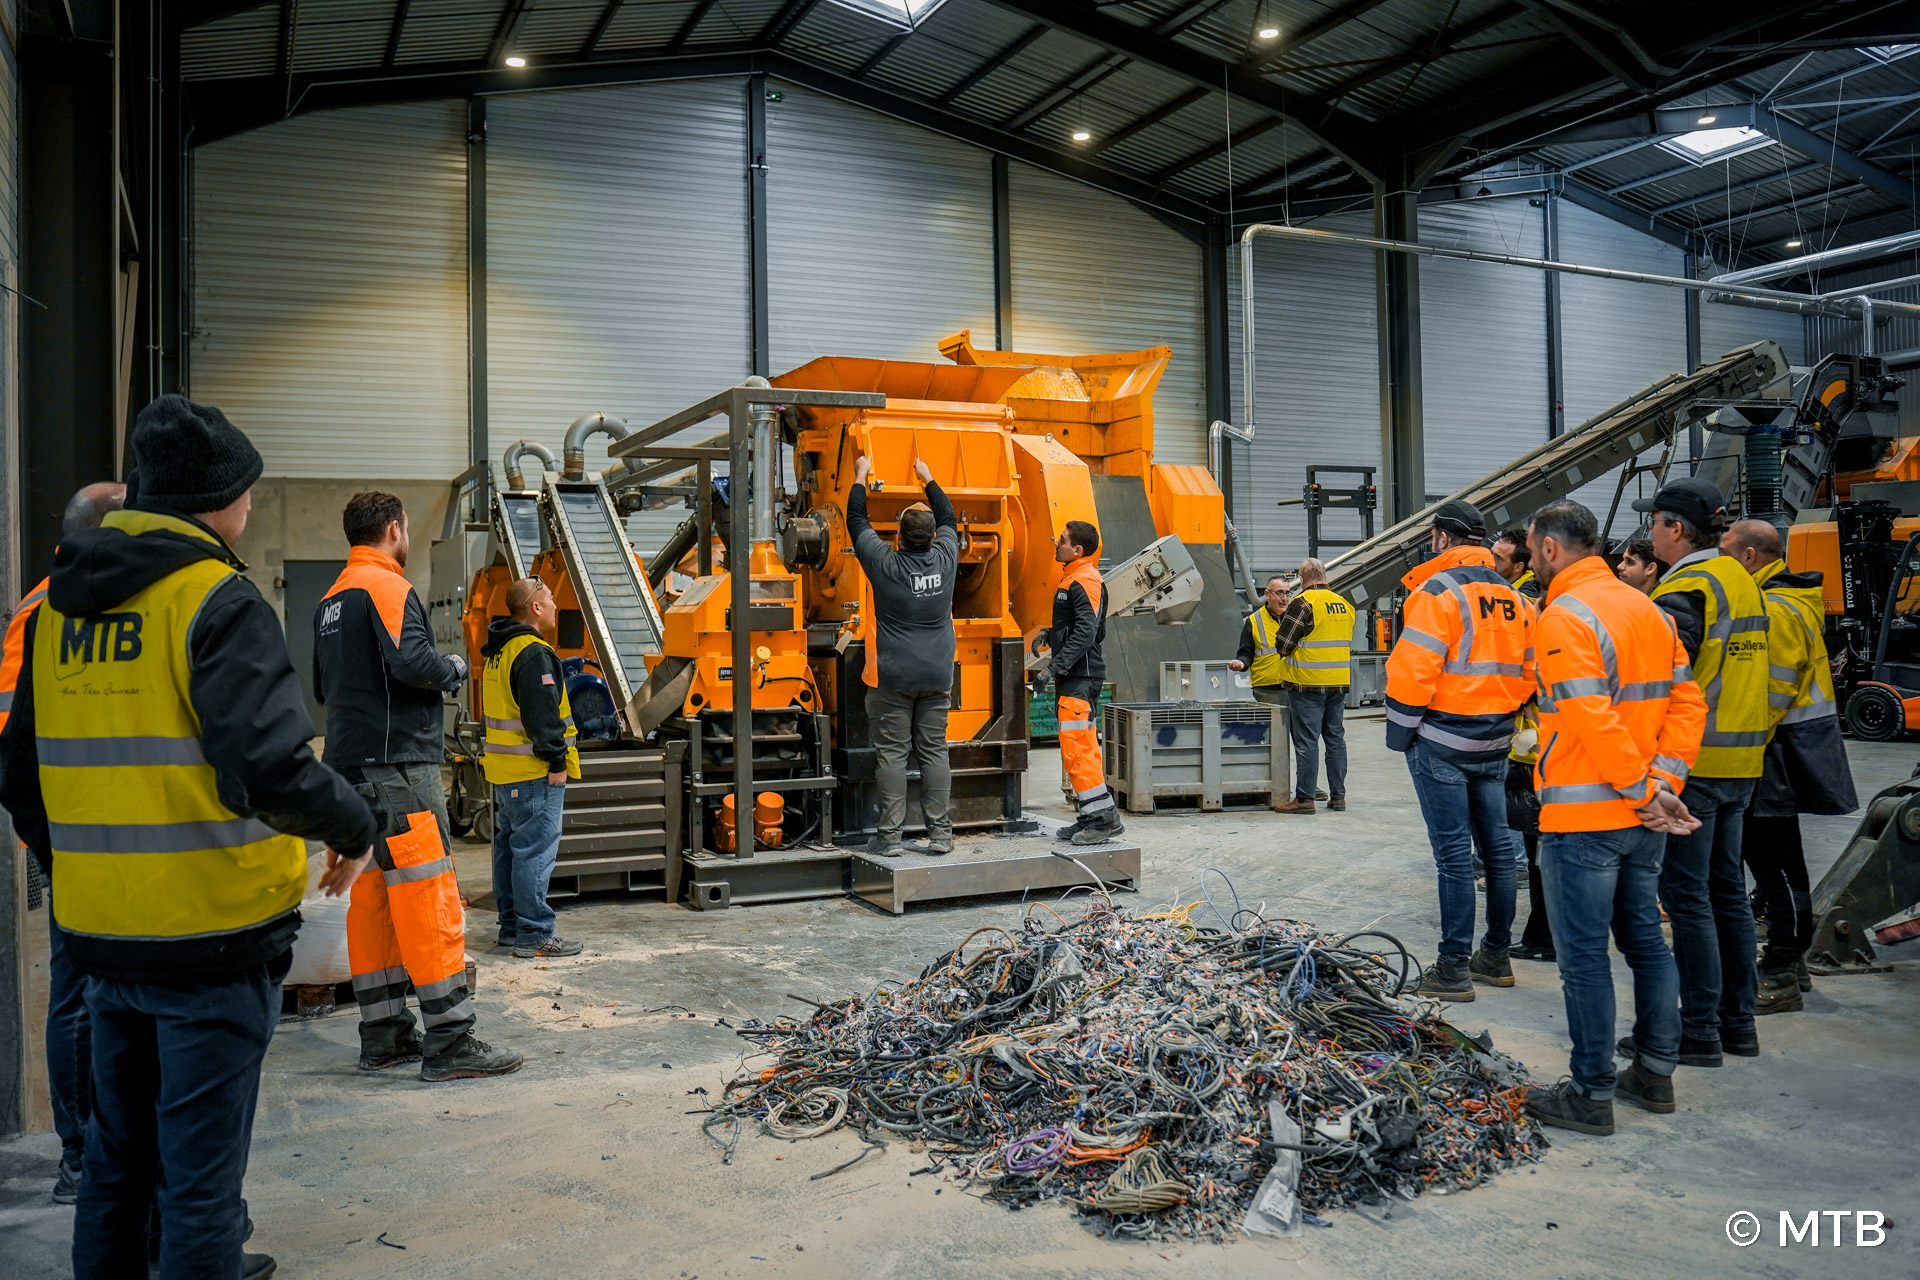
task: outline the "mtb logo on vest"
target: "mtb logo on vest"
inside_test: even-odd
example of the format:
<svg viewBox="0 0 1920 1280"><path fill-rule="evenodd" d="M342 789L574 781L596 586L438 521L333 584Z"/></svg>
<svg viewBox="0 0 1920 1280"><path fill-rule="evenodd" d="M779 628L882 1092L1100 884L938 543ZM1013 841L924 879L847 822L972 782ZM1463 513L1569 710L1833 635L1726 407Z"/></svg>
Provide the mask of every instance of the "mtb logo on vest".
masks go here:
<svg viewBox="0 0 1920 1280"><path fill-rule="evenodd" d="M58 665L62 668L99 661L135 661L142 655L141 632L144 618L138 613L109 613L88 617L62 617L61 624Z"/></svg>

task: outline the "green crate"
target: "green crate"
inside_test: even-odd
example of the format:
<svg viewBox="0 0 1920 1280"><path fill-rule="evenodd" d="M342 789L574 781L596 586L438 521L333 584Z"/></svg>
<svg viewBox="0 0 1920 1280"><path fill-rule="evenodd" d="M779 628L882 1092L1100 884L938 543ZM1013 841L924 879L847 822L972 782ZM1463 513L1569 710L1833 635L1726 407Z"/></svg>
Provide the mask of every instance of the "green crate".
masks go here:
<svg viewBox="0 0 1920 1280"><path fill-rule="evenodd" d="M1053 686L1049 685L1043 696L1029 698L1029 730L1031 739L1050 739L1058 737L1057 700ZM1100 722L1103 708L1112 703L1114 696L1114 685L1110 682L1102 684L1097 705L1093 710L1091 718L1096 725Z"/></svg>

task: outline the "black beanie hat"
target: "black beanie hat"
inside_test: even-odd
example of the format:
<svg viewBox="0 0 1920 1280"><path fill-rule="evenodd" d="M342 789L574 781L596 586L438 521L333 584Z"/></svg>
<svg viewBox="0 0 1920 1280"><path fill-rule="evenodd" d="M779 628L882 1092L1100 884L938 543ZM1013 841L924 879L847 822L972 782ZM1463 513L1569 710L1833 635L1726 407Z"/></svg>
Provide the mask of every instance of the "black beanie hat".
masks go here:
<svg viewBox="0 0 1920 1280"><path fill-rule="evenodd" d="M138 413L130 440L139 479L139 500L143 506L158 506L189 514L217 511L233 503L263 474L263 458L244 433L232 425L219 408L197 404L178 394L166 394L155 399Z"/></svg>

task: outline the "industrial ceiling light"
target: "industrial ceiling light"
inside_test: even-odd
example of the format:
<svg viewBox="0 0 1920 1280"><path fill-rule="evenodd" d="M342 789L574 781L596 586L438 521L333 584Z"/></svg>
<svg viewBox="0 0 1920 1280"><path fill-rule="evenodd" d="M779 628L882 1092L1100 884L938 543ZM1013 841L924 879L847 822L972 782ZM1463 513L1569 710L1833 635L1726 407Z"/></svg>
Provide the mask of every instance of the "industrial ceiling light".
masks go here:
<svg viewBox="0 0 1920 1280"><path fill-rule="evenodd" d="M1662 141L1659 145L1664 149L1697 165L1729 158L1769 145L1773 140L1766 134L1747 126L1697 129Z"/></svg>
<svg viewBox="0 0 1920 1280"><path fill-rule="evenodd" d="M1790 249L1797 249L1803 247L1803 241L1798 239L1786 241L1784 247Z"/></svg>
<svg viewBox="0 0 1920 1280"><path fill-rule="evenodd" d="M507 67L516 69L523 68L527 65L526 58L517 56L509 56L504 60Z"/></svg>
<svg viewBox="0 0 1920 1280"><path fill-rule="evenodd" d="M1713 124L1716 120L1716 116L1709 114L1704 114L1697 119L1696 124L1703 127Z"/></svg>
<svg viewBox="0 0 1920 1280"><path fill-rule="evenodd" d="M1259 29L1257 33L1259 38L1265 40L1271 40L1275 39L1279 36L1280 32L1277 27L1268 26Z"/></svg>
<svg viewBox="0 0 1920 1280"><path fill-rule="evenodd" d="M1082 129L1073 131L1071 138L1076 142L1085 142L1091 139L1091 133L1087 130Z"/></svg>

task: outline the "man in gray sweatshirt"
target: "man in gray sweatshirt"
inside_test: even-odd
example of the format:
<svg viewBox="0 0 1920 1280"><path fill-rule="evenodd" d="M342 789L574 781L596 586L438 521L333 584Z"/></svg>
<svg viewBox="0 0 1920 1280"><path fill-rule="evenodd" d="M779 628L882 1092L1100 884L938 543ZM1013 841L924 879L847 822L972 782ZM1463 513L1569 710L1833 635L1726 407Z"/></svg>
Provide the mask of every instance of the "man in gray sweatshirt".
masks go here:
<svg viewBox="0 0 1920 1280"><path fill-rule="evenodd" d="M926 852L944 854L953 851L947 731L956 643L951 609L959 552L955 511L923 462L916 460L914 468L926 491L927 503L914 503L900 513L896 549L875 533L867 514L869 457L857 460L846 518L856 554L872 588L873 611L863 676L868 689L866 705L875 748L878 801L877 829L868 852L889 858L900 855L910 747L920 769L922 806L927 828Z"/></svg>

